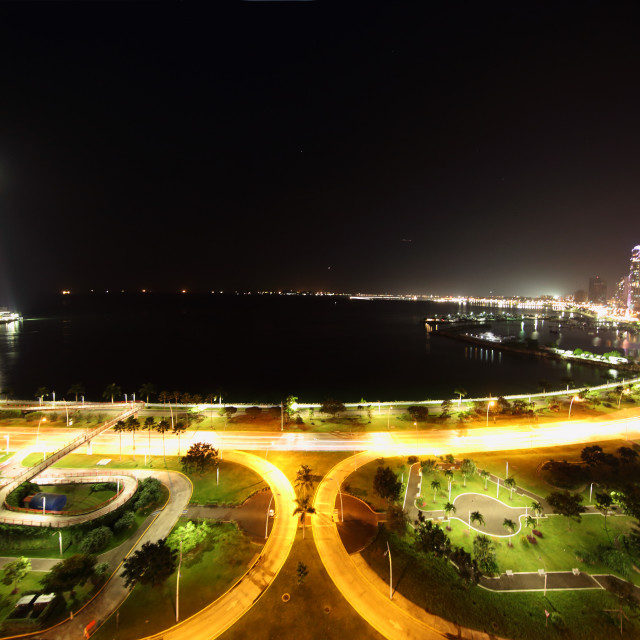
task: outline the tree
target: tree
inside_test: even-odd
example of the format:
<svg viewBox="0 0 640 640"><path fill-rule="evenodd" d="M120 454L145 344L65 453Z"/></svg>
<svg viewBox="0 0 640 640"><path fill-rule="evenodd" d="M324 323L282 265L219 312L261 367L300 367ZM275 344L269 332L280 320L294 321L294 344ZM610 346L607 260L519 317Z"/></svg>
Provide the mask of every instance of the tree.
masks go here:
<svg viewBox="0 0 640 640"><path fill-rule="evenodd" d="M579 523L581 520L581 514L586 511L586 507L581 504L583 499L581 495L567 491L555 491L548 495L546 500L552 508L554 513L561 515L567 518L570 531L570 525L572 519Z"/></svg>
<svg viewBox="0 0 640 640"><path fill-rule="evenodd" d="M237 412L237 408L233 406L225 406L224 410L227 420L230 420Z"/></svg>
<svg viewBox="0 0 640 640"><path fill-rule="evenodd" d="M407 410L412 420L416 422L423 422L427 421L429 413L429 408L425 405L417 405L413 406L409 406Z"/></svg>
<svg viewBox="0 0 640 640"><path fill-rule="evenodd" d="M402 486L402 482L398 480L396 475L389 466L385 467L379 466L374 479L374 491L378 496L391 502L398 500Z"/></svg>
<svg viewBox="0 0 640 640"><path fill-rule="evenodd" d="M475 473L476 467L475 463L470 459L464 459L460 466L460 470L463 477L463 486L466 487L466 477L472 475Z"/></svg>
<svg viewBox="0 0 640 640"><path fill-rule="evenodd" d="M191 445L186 455L181 458L181 463L183 471L187 473L197 472L201 475L216 468L219 464L219 450L214 448L211 444L203 442L198 442Z"/></svg>
<svg viewBox="0 0 640 640"><path fill-rule="evenodd" d="M13 589L12 593L16 593L18 583L22 581L28 574L31 570L31 563L29 559L25 557L19 557L4 566L2 570L3 573L2 584L9 585L13 584Z"/></svg>
<svg viewBox="0 0 640 640"><path fill-rule="evenodd" d="M165 452L165 441L164 434L171 429L171 427L167 420L163 417L155 426L155 430L162 435L163 451L163 459L166 457Z"/></svg>
<svg viewBox="0 0 640 640"><path fill-rule="evenodd" d="M39 399L41 403L43 402L45 397L49 395L49 390L45 387L39 387L36 391L35 393L35 397Z"/></svg>
<svg viewBox="0 0 640 640"><path fill-rule="evenodd" d="M531 528L536 525L536 521L535 520L532 516L528 515L525 519L525 525L527 528Z"/></svg>
<svg viewBox="0 0 640 640"><path fill-rule="evenodd" d="M125 422L120 419L113 428L115 432L119 433L119 449L120 451L119 456L121 461L122 453L122 432L126 431L127 429Z"/></svg>
<svg viewBox="0 0 640 640"><path fill-rule="evenodd" d="M596 507L602 514L604 518L604 528L608 538L610 542L612 542L608 531L607 524L607 517L610 509L612 509L613 500L610 494L605 491L601 492L596 492L595 497L595 503Z"/></svg>
<svg viewBox="0 0 640 640"><path fill-rule="evenodd" d="M170 392L169 392L165 390L161 391L158 397L159 401L163 403L163 404L167 404L165 403L170 400Z"/></svg>
<svg viewBox="0 0 640 640"><path fill-rule="evenodd" d="M199 523L195 523L189 520L186 525L176 528L167 539L167 545L174 549L178 550L182 543L182 549L185 554L190 552L200 545L205 542L212 532L211 526L206 519Z"/></svg>
<svg viewBox="0 0 640 640"><path fill-rule="evenodd" d="M444 471L444 475L447 480L448 484L448 489L450 492L452 482L454 477L453 471L449 469L448 469Z"/></svg>
<svg viewBox="0 0 640 640"><path fill-rule="evenodd" d="M600 464L604 461L604 453L602 448L597 445L590 446L584 447L581 453L581 458L589 467L594 467Z"/></svg>
<svg viewBox="0 0 640 640"><path fill-rule="evenodd" d="M408 515L401 505L395 504L389 504L386 513L387 519L386 523L390 530L401 536L405 534L408 521Z"/></svg>
<svg viewBox="0 0 640 640"><path fill-rule="evenodd" d="M328 398L322 403L320 408L321 412L330 415L334 418L340 413L346 410L345 405L341 402L331 398Z"/></svg>
<svg viewBox="0 0 640 640"><path fill-rule="evenodd" d="M292 416L297 409L297 402L298 398L292 395L288 395L282 404L283 416L286 416L286 423L288 424Z"/></svg>
<svg viewBox="0 0 640 640"><path fill-rule="evenodd" d="M78 403L78 395L85 395L85 387L80 383L75 383L68 389L67 394L75 396L75 402Z"/></svg>
<svg viewBox="0 0 640 640"><path fill-rule="evenodd" d="M145 397L147 405L149 402L149 397L155 395L157 391L156 387L151 383L144 383L139 390L140 397Z"/></svg>
<svg viewBox="0 0 640 640"><path fill-rule="evenodd" d="M178 456L180 456L180 436L187 428L183 421L179 420L175 424L173 430L173 434L178 436Z"/></svg>
<svg viewBox="0 0 640 640"><path fill-rule="evenodd" d="M296 571L298 580L298 584L302 584L305 580L308 574L308 570L307 566L303 563L302 562L298 562L297 570Z"/></svg>
<svg viewBox="0 0 640 640"><path fill-rule="evenodd" d="M128 557L124 562L124 570L121 575L125 580L125 587L130 587L138 583L158 587L162 585L175 570L178 552L166 545L166 537L154 543L148 542L144 543L141 548Z"/></svg>
<svg viewBox="0 0 640 640"><path fill-rule="evenodd" d="M513 520L506 518L503 521L503 527L506 529L513 535L517 527L516 523ZM508 544L510 547L513 546L511 541L509 538Z"/></svg>
<svg viewBox="0 0 640 640"><path fill-rule="evenodd" d="M477 584L482 574L475 559L472 559L471 555L462 548L458 547L450 554L450 560L457 569L459 575L463 582L467 586Z"/></svg>
<svg viewBox="0 0 640 640"><path fill-rule="evenodd" d="M136 521L135 514L133 511L127 511L114 523L113 528L115 532L119 532L123 530L130 529L134 525Z"/></svg>
<svg viewBox="0 0 640 640"><path fill-rule="evenodd" d="M125 422L127 431L132 432L132 450L135 458L135 432L140 429L140 421L134 416L129 416Z"/></svg>
<svg viewBox="0 0 640 640"><path fill-rule="evenodd" d="M94 554L104 549L114 536L110 528L106 526L102 526L93 529L84 535L79 545L80 551L85 554Z"/></svg>
<svg viewBox="0 0 640 640"><path fill-rule="evenodd" d="M623 463L628 464L633 464L637 461L638 457L638 453L634 450L626 446L622 446L616 451L620 457Z"/></svg>
<svg viewBox="0 0 640 640"><path fill-rule="evenodd" d="M485 526L485 520L482 514L478 511L475 511L470 513L470 521L475 524L479 526Z"/></svg>
<svg viewBox="0 0 640 640"><path fill-rule="evenodd" d="M473 553L480 569L485 574L494 574L498 572L498 566L496 558L495 545L492 540L485 535L479 534L481 535L476 536L473 543Z"/></svg>
<svg viewBox="0 0 640 640"><path fill-rule="evenodd" d="M298 495L307 496L312 493L314 481L311 468L306 465L301 465L297 471L294 483L294 487Z"/></svg>
<svg viewBox="0 0 640 640"><path fill-rule="evenodd" d="M434 479L431 483L431 488L434 492L434 498L433 502L436 503L437 498L437 494L441 487L441 483L438 480Z"/></svg>
<svg viewBox="0 0 640 640"><path fill-rule="evenodd" d="M107 400L110 399L113 405L114 401L114 397L122 395L121 387L114 383L110 383L105 389L102 395L103 398Z"/></svg>
<svg viewBox="0 0 640 640"><path fill-rule="evenodd" d="M306 514L311 514L315 513L315 509L311 505L311 498L308 496L304 496L295 498L296 505L297 505L293 512L293 515L300 514L300 520L303 527L303 540L305 537L305 526Z"/></svg>
<svg viewBox="0 0 640 640"><path fill-rule="evenodd" d="M448 399L446 399L442 401L441 406L441 413L440 418L444 420L445 419L446 419L451 415L452 401Z"/></svg>
<svg viewBox="0 0 640 640"><path fill-rule="evenodd" d="M450 514L452 513L456 513L457 510L455 506L451 502L447 502L444 507L444 510L448 520L450 520Z"/></svg>
<svg viewBox="0 0 640 640"><path fill-rule="evenodd" d="M509 489L510 491L510 500L514 499L513 498L513 492L517 485L515 480L513 477L509 477L505 479L504 483L505 487Z"/></svg>
<svg viewBox="0 0 640 640"><path fill-rule="evenodd" d="M259 406L253 406L245 409L245 413L250 419L254 420L261 414L262 410Z"/></svg>
<svg viewBox="0 0 640 640"><path fill-rule="evenodd" d="M479 472L480 476L484 479L484 489L487 490L487 486L488 480L490 477L490 473L486 470L482 470Z"/></svg>
<svg viewBox="0 0 640 640"><path fill-rule="evenodd" d="M58 594L74 589L77 586L81 586L94 575L96 563L96 557L91 555L79 554L75 554L55 565L40 581L43 586L44 593L52 592Z"/></svg>
<svg viewBox="0 0 640 640"><path fill-rule="evenodd" d="M437 557L442 557L446 558L450 555L451 549L450 539L448 537L438 524L434 524L431 520L426 520L423 514L419 512L418 519L415 523L415 534L414 543L417 550L422 552L431 554Z"/></svg>
<svg viewBox="0 0 640 640"><path fill-rule="evenodd" d="M457 387L454 391L455 394L459 395L459 407L461 406L461 402L463 397L466 397L467 393L466 389L462 387Z"/></svg>
<svg viewBox="0 0 640 640"><path fill-rule="evenodd" d="M155 430L155 420L153 416L146 416L142 429L148 431L148 451L149 455L151 454L150 443L151 431Z"/></svg>
<svg viewBox="0 0 640 640"><path fill-rule="evenodd" d="M536 525L538 524L538 520L543 511L543 508L540 502L536 501L533 501L530 507L532 510L536 515Z"/></svg>

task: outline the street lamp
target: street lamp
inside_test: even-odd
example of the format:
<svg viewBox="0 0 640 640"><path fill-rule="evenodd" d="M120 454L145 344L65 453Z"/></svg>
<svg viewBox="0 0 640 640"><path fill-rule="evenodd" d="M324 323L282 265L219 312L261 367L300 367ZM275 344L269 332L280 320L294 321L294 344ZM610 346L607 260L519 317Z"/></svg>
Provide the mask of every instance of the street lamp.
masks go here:
<svg viewBox="0 0 640 640"><path fill-rule="evenodd" d="M272 494L269 503L267 511L266 521L265 532L265 539L267 539L268 535L268 527L270 514L271 510L271 506L273 498L273 492Z"/></svg>
<svg viewBox="0 0 640 640"><path fill-rule="evenodd" d="M568 418L569 420L571 416L571 411L573 402L577 399L578 399L578 395L574 395L571 400L569 409Z"/></svg>
<svg viewBox="0 0 640 640"><path fill-rule="evenodd" d="M340 485L341 484L336 481L338 488L339 495L340 499L341 509L341 522L344 522L344 517L343 500Z"/></svg>
<svg viewBox="0 0 640 640"><path fill-rule="evenodd" d="M487 403L486 421L486 425L488 428L488 421L490 408L495 405L495 401L492 400Z"/></svg>
<svg viewBox="0 0 640 640"><path fill-rule="evenodd" d="M36 448L38 447L39 441L39 433L40 427L42 422L46 422L46 417L42 416L41 417L38 426L37 434L36 439Z"/></svg>
<svg viewBox="0 0 640 640"><path fill-rule="evenodd" d="M594 485L599 486L598 483L594 482L593 481L590 485L590 494L589 501L590 505L592 501L592 489Z"/></svg>

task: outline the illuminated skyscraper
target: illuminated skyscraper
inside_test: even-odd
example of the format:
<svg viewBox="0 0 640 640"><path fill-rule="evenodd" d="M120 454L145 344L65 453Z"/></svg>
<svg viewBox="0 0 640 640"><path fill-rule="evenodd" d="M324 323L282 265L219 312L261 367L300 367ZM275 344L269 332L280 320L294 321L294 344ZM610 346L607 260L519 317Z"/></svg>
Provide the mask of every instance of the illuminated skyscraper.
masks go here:
<svg viewBox="0 0 640 640"><path fill-rule="evenodd" d="M636 245L632 251L630 265L628 301L628 307L631 312L637 313L640 309L640 245Z"/></svg>
<svg viewBox="0 0 640 640"><path fill-rule="evenodd" d="M597 276L589 278L589 302L599 304L606 304L606 281Z"/></svg>

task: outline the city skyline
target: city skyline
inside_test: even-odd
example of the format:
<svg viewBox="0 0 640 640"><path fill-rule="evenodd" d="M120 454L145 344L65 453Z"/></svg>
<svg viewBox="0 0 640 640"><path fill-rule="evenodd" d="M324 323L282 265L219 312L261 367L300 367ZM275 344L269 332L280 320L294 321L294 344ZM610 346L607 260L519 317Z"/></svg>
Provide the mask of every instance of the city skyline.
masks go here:
<svg viewBox="0 0 640 640"><path fill-rule="evenodd" d="M636 212L640 89L632 79L640 72L637 17L631 6L593 2L548 7L500 4L438 8L396 4L359 11L310 3L254 3L212 8L129 5L3 5L1 51L15 62L6 69L4 113L0 130L0 205L5 223L0 248L0 302L16 306L60 290L306 290L477 295L561 295L586 287L587 278L597 273L612 286L626 270L629 250L640 235Z"/></svg>

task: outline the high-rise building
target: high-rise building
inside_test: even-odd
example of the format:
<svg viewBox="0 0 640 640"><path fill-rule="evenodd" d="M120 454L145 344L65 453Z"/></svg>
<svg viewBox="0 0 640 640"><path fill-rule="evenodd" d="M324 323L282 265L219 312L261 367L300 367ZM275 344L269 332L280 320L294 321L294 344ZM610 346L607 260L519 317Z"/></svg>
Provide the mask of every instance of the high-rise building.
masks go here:
<svg viewBox="0 0 640 640"><path fill-rule="evenodd" d="M631 312L636 313L640 310L640 245L636 245L633 249L631 254L629 280L628 301L628 307Z"/></svg>
<svg viewBox="0 0 640 640"><path fill-rule="evenodd" d="M606 304L606 281L597 276L589 278L589 303Z"/></svg>
<svg viewBox="0 0 640 640"><path fill-rule="evenodd" d="M618 283L616 289L615 297L616 307L620 309L626 309L628 305L629 283L629 276L624 276Z"/></svg>

